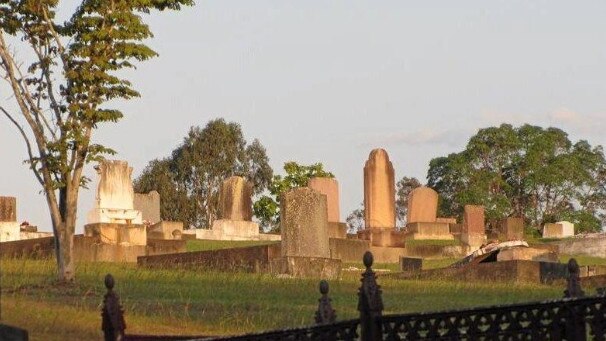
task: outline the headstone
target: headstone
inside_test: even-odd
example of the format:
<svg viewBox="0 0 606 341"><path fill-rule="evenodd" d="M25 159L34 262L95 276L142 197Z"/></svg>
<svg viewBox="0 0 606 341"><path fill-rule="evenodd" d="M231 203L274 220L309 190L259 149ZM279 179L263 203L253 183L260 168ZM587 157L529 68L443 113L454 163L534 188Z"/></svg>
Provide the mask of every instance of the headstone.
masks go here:
<svg viewBox="0 0 606 341"><path fill-rule="evenodd" d="M0 222L13 222L17 221L16 208L17 210L16 203L16 198L12 197L0 196Z"/></svg>
<svg viewBox="0 0 606 341"><path fill-rule="evenodd" d="M473 234L485 234L485 223L484 206L476 205L464 205L464 218L462 228L462 233Z"/></svg>
<svg viewBox="0 0 606 341"><path fill-rule="evenodd" d="M183 223L174 221L162 221L147 227L147 239L162 239L167 240L182 239L183 231Z"/></svg>
<svg viewBox="0 0 606 341"><path fill-rule="evenodd" d="M434 190L426 186L422 186L415 189L409 194L407 216L407 223L428 222L437 222L438 197L438 193Z"/></svg>
<svg viewBox="0 0 606 341"><path fill-rule="evenodd" d="M339 188L338 182L335 178L323 177L315 177L310 179L308 183L308 187L327 196L328 222L340 222L339 194Z"/></svg>
<svg viewBox="0 0 606 341"><path fill-rule="evenodd" d="M0 242L15 241L20 239L20 225L17 221L16 210L17 210L16 203L16 198L12 197L0 196Z"/></svg>
<svg viewBox="0 0 606 341"><path fill-rule="evenodd" d="M135 193L134 198L134 209L142 212L142 220L152 225L157 223L161 221L160 206L160 194L156 191L152 191L148 193Z"/></svg>
<svg viewBox="0 0 606 341"><path fill-rule="evenodd" d="M281 195L280 212L280 220L282 240L281 247L281 253L282 257L272 260L271 271L276 274L285 274L297 277L303 277L338 278L342 262L338 259L330 259L329 236L327 202L326 196L308 187L302 187L291 190Z"/></svg>
<svg viewBox="0 0 606 341"><path fill-rule="evenodd" d="M366 229L395 228L395 188L394 169L392 164L386 151L382 149L374 149L370 154L364 168L364 196L365 218L365 225Z"/></svg>
<svg viewBox="0 0 606 341"><path fill-rule="evenodd" d="M140 211L134 209L134 192L131 178L132 168L128 166L128 162L116 160L103 160L96 169L99 175L99 182L96 196L95 207L88 214L88 224L101 223L124 224L142 224L142 215Z"/></svg>
<svg viewBox="0 0 606 341"><path fill-rule="evenodd" d="M545 238L563 238L570 237L574 236L574 224L566 221L560 221L562 222L544 224L543 228L542 237Z"/></svg>
<svg viewBox="0 0 606 341"><path fill-rule="evenodd" d="M223 182L220 190L218 210L219 218L220 219L239 221L252 221L252 184L243 177L233 176Z"/></svg>
<svg viewBox="0 0 606 341"><path fill-rule="evenodd" d="M421 258L405 257L400 257L400 269L401 271L410 272L417 272L422 270L422 263L423 259Z"/></svg>
<svg viewBox="0 0 606 341"><path fill-rule="evenodd" d="M327 212L327 203L326 196L309 188L302 187L294 189L283 194L281 198L280 222L281 226L282 242L282 256L313 257L330 258Z"/></svg>
<svg viewBox="0 0 606 341"><path fill-rule="evenodd" d="M523 218L519 217L508 217L500 221L498 225L498 239L501 241L520 240L524 240L524 223Z"/></svg>

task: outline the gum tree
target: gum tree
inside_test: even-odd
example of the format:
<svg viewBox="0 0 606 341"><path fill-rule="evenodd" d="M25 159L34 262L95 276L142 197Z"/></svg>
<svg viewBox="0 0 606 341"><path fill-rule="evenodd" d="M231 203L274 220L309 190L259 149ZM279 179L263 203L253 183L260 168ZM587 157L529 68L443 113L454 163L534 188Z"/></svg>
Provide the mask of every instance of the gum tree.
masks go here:
<svg viewBox="0 0 606 341"><path fill-rule="evenodd" d="M58 276L60 281L74 281L73 238L76 220L79 189L89 181L81 174L86 163L99 160L103 154L112 153L111 149L92 142L93 131L102 123L118 121L123 115L121 111L112 107L116 100L127 100L140 95L120 71L135 67L135 63L154 57L156 53L142 41L152 37L152 33L141 17L155 10L178 10L185 5L193 5L193 0L83 0L67 22L62 23L55 17L60 0L0 0L0 71L10 90L15 105L9 107L1 102L0 111L17 129L24 141L28 155L27 160L35 177L42 186L50 212L55 241L55 252L58 265ZM16 50L24 57L18 59Z"/></svg>

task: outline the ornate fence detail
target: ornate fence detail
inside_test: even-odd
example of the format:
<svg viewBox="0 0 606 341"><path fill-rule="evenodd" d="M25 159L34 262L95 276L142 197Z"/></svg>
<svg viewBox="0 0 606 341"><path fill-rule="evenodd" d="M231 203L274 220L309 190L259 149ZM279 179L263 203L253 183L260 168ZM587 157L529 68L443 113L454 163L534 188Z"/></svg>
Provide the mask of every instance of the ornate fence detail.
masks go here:
<svg viewBox="0 0 606 341"><path fill-rule="evenodd" d="M106 289L107 287L107 292L104 296L102 311L102 328L105 341L122 340L124 337L126 326L124 319L123 312L124 312L121 306L119 297L113 290L115 282L113 276L110 274L106 274L104 282Z"/></svg>
<svg viewBox="0 0 606 341"><path fill-rule="evenodd" d="M315 318L315 322L318 324L328 324L336 322L336 313L331 304L331 300L328 296L329 288L328 282L322 279L319 286L320 292L322 296L319 300L318 310L316 311Z"/></svg>
<svg viewBox="0 0 606 341"><path fill-rule="evenodd" d="M363 257L363 262L366 268L361 280L362 284L359 290L358 310L360 314L361 336L362 340L381 340L381 333L382 326L380 322L380 318L383 310L382 291L376 280L376 274L371 268L374 260L371 252L367 251Z"/></svg>

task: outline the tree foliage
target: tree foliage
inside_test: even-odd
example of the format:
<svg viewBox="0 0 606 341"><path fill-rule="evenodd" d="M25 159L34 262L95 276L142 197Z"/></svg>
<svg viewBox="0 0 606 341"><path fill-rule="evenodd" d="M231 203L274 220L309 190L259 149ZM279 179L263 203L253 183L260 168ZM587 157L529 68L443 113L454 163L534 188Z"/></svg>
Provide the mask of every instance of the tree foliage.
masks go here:
<svg viewBox="0 0 606 341"><path fill-rule="evenodd" d="M232 122L228 123L223 119L216 119L209 122L204 128L192 127L182 143L172 153L171 157L161 160L152 160L143 172L134 182L135 191L140 192L159 191L162 202L162 218L172 220L183 221L185 226L210 227L217 216L217 208L218 192L223 181L233 175L243 176L253 183L254 194L259 194L267 188L273 175L265 149L257 139L248 144L244 138L240 125Z"/></svg>
<svg viewBox="0 0 606 341"><path fill-rule="evenodd" d="M290 189L307 186L309 180L314 177L335 177L332 173L324 170L322 164L318 163L307 166L292 161L284 163L285 176L274 175L269 185L269 195L263 195L254 203L253 208L255 216L259 219L262 227L276 231L279 225L280 207L279 208L280 195Z"/></svg>
<svg viewBox="0 0 606 341"><path fill-rule="evenodd" d="M562 220L568 220L576 224L578 231L598 231L606 221L603 213L606 209L606 160L601 146L593 147L586 141L571 142L565 132L556 128L543 128L526 124L519 127L504 124L500 126L482 129L470 139L464 151L431 160L428 175L428 185L441 193L440 214L444 216L460 215L465 204L480 204L485 206L487 221L492 222L507 216L522 216L531 226L539 227L546 223Z"/></svg>
<svg viewBox="0 0 606 341"><path fill-rule="evenodd" d="M0 68L18 108L14 111L1 105L0 110L15 126L25 141L30 168L43 188L51 215L60 280L74 280L73 243L79 188L88 180L81 175L85 164L98 160L106 153L112 153L111 149L91 142L92 131L102 123L119 121L123 113L107 104L114 100L127 100L140 95L128 80L122 77L121 70L134 68L136 63L156 56L156 52L141 42L152 37L152 32L140 16L153 10L180 9L182 5L193 5L193 0L84 0L66 23L59 23L56 17L59 0L0 0ZM31 51L31 60L17 60L15 50Z"/></svg>

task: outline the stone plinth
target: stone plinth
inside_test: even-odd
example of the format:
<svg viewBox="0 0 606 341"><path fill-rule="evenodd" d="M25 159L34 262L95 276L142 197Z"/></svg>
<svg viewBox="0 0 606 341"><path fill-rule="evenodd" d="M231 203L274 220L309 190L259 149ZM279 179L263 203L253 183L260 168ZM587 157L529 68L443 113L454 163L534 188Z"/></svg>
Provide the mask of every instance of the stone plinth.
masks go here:
<svg viewBox="0 0 606 341"><path fill-rule="evenodd" d="M326 196L309 188L302 187L291 190L283 194L281 198L281 211L282 256L326 258L330 258L327 212L327 203Z"/></svg>
<svg viewBox="0 0 606 341"><path fill-rule="evenodd" d="M16 198L12 197L0 196L0 222L17 222L17 216L16 212L17 208Z"/></svg>
<svg viewBox="0 0 606 341"><path fill-rule="evenodd" d="M147 239L146 226L141 224L126 224L104 223L95 223L93 224L88 224L84 226L85 234L86 237L94 237L101 243L105 244L120 245L147 245Z"/></svg>
<svg viewBox="0 0 606 341"><path fill-rule="evenodd" d="M0 242L2 242L15 241L20 240L20 227L19 223L15 222L9 222L0 222Z"/></svg>
<svg viewBox="0 0 606 341"><path fill-rule="evenodd" d="M574 236L574 224L567 222L560 222L558 223L548 223L544 225L542 235L543 238L564 238Z"/></svg>
<svg viewBox="0 0 606 341"><path fill-rule="evenodd" d="M386 151L382 149L374 149L370 154L364 168L364 201L365 225L366 229L370 229L395 228L395 190L394 169L392 164Z"/></svg>
<svg viewBox="0 0 606 341"><path fill-rule="evenodd" d="M134 193L134 210L140 211L142 214L142 220L152 225L157 223L161 221L160 206L160 194L156 191L152 191L144 194L142 193Z"/></svg>
<svg viewBox="0 0 606 341"><path fill-rule="evenodd" d="M443 223L447 223L452 225L453 224L457 224L457 218L455 217L437 217L436 220L436 222Z"/></svg>
<svg viewBox="0 0 606 341"><path fill-rule="evenodd" d="M454 238L450 231L450 224L446 223L432 222L418 222L407 224L407 232L408 238L416 240L430 239L433 240L453 240Z"/></svg>
<svg viewBox="0 0 606 341"><path fill-rule="evenodd" d="M428 222L437 222L438 197L438 193L434 190L426 186L422 186L414 189L409 195L408 201L407 218L407 223Z"/></svg>
<svg viewBox="0 0 606 341"><path fill-rule="evenodd" d="M311 257L299 257L287 256L271 260L270 265L270 272L273 274L278 274L287 275L299 278L311 278L334 279L338 279L341 271L342 261L338 259Z"/></svg>
<svg viewBox="0 0 606 341"><path fill-rule="evenodd" d="M387 228L381 229L376 228L372 229L368 229L357 232L358 239L369 240L372 246L391 247L404 247L404 241L405 233L396 230L392 228Z"/></svg>
<svg viewBox="0 0 606 341"><path fill-rule="evenodd" d="M339 192L338 182L335 178L321 177L315 177L310 179L307 186L312 189L327 196L328 222L339 222L340 220Z"/></svg>
<svg viewBox="0 0 606 341"><path fill-rule="evenodd" d="M213 221L212 229L196 229L196 239L217 240L230 240L234 241L239 240L259 240L259 226L257 223L249 221L240 221L220 219Z"/></svg>
<svg viewBox="0 0 606 341"><path fill-rule="evenodd" d="M147 227L147 238L152 239L163 239L168 240L181 239L183 232L183 223L174 221L162 221Z"/></svg>
<svg viewBox="0 0 606 341"><path fill-rule="evenodd" d="M134 209L134 192L131 178L132 170L126 161L110 160L103 160L96 168L99 175L99 182L96 195L95 206L87 215L87 220L88 224L102 223L117 224L141 224L143 220L141 212Z"/></svg>
<svg viewBox="0 0 606 341"><path fill-rule="evenodd" d="M497 261L525 260L539 261L544 262L559 262L559 258L555 252L549 250L526 247L518 247L514 248L504 249L498 252Z"/></svg>
<svg viewBox="0 0 606 341"><path fill-rule="evenodd" d="M224 181L222 184L219 195L218 214L219 219L225 220L244 221L252 221L252 203L251 199L252 195L252 184L242 177L236 176L232 176Z"/></svg>
<svg viewBox="0 0 606 341"><path fill-rule="evenodd" d="M329 238L340 238L344 239L347 238L347 225L346 223L334 222L330 222L329 220L328 227L329 231L328 229Z"/></svg>
<svg viewBox="0 0 606 341"><path fill-rule="evenodd" d="M523 218L517 217L510 217L504 219L499 222L498 227L498 238L500 241L519 240L524 240L524 225Z"/></svg>
<svg viewBox="0 0 606 341"><path fill-rule="evenodd" d="M483 245L487 243L487 235L485 234L461 234L460 237L461 242L469 246L471 250L469 251L474 251L478 249Z"/></svg>

